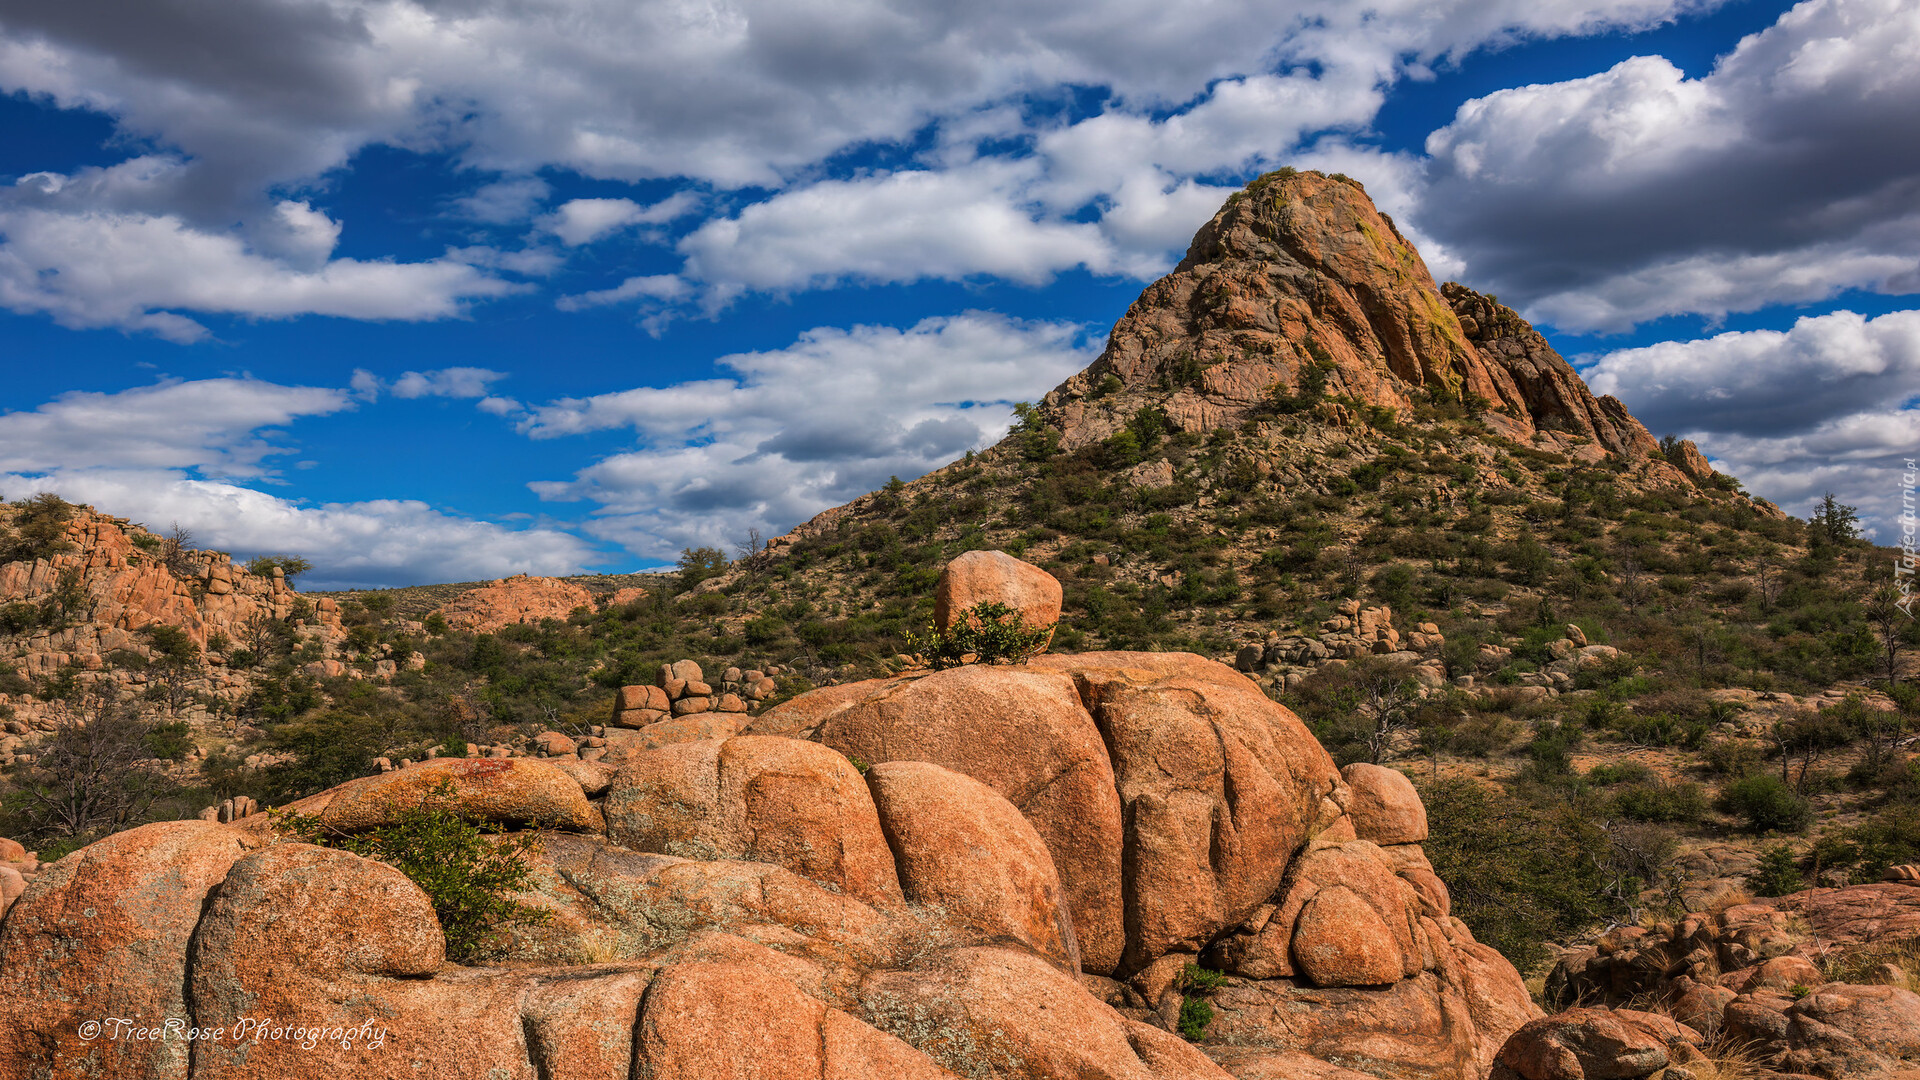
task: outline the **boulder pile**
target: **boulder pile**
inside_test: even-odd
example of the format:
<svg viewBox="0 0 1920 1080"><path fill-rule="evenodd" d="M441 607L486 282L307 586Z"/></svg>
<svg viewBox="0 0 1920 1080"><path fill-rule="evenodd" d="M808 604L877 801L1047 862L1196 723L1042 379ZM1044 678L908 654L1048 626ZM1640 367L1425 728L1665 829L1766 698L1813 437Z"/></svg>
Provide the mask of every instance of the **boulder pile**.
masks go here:
<svg viewBox="0 0 1920 1080"><path fill-rule="evenodd" d="M1562 1004L1653 1003L1668 1011L1696 1045L1703 1034L1746 1046L1759 1063L1778 1072L1831 1078L1895 1074L1920 1062L1920 974L1890 962L1868 964L1845 980L1828 976L1852 954L1892 944L1920 942L1920 867L1894 867L1882 883L1812 890L1731 907L1717 914L1697 914L1652 929L1629 927L1614 931L1594 946L1569 953L1556 965L1545 986L1549 999ZM1607 1018L1632 1018L1629 1009L1577 1008L1548 1020L1596 1045ZM1541 1063L1545 1058L1509 1045L1500 1058L1528 1080L1568 1080ZM1603 1075L1622 1077L1645 1075L1620 1068Z"/></svg>
<svg viewBox="0 0 1920 1080"><path fill-rule="evenodd" d="M1232 668L1187 654L1044 655L1025 665L974 665L821 688L752 716L710 708L607 733L607 755L436 759L351 782L292 805L334 834L363 832L447 791L464 819L539 838L524 902L546 918L510 927L480 966L451 963L432 905L411 880L385 864L288 838L275 814L148 825L93 844L40 871L0 927L0 1080L45 1076L170 1078L561 1077L1095 1078L1386 1077L1481 1080L1509 1035L1539 1015L1513 967L1449 915L1447 891L1421 853L1426 815L1404 775L1368 765L1338 770L1301 722ZM84 1037L82 1024L103 1016L224 1030L205 1042ZM725 697L693 671L672 664L657 687L669 702ZM331 1036L312 1042L234 1033L257 1018Z"/></svg>
<svg viewBox="0 0 1920 1080"><path fill-rule="evenodd" d="M700 666L690 659L662 666L653 685L626 685L618 691L606 729L596 732L604 736L606 753L593 756L623 760L627 754L693 738L727 737L742 732L751 718L747 715L780 692L774 677L782 672L777 666L768 670L727 668L717 686L708 682Z"/></svg>
<svg viewBox="0 0 1920 1080"><path fill-rule="evenodd" d="M1616 660L1622 655L1615 646L1588 643L1583 629L1568 623L1562 636L1549 644L1545 661L1536 670L1517 673L1512 688L1497 688L1480 680L1513 662L1513 648L1488 642L1478 646L1467 671L1452 671L1440 653L1447 640L1435 623L1422 622L1403 632L1393 625L1394 615L1390 605L1365 606L1357 599L1348 599L1314 631L1285 633L1274 629L1263 641L1243 645L1234 656L1234 666L1267 684L1288 689L1323 669L1371 656L1403 665L1424 696L1451 683L1480 694L1506 693L1533 701L1574 691L1579 671Z"/></svg>

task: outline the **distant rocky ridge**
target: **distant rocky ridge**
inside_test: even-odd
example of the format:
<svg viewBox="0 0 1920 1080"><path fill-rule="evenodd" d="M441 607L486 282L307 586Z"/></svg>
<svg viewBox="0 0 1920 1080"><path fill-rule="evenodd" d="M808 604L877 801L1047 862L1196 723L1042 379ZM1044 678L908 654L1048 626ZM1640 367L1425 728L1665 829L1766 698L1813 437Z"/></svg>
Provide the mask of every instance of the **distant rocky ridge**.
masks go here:
<svg viewBox="0 0 1920 1080"><path fill-rule="evenodd" d="M594 606L594 596L585 589L561 579L529 576L523 573L499 580L468 591L436 609L452 629L492 633L508 625L539 622L543 618L565 619L577 608ZM615 598L617 603L638 599L636 594ZM630 595L640 590L629 590Z"/></svg>

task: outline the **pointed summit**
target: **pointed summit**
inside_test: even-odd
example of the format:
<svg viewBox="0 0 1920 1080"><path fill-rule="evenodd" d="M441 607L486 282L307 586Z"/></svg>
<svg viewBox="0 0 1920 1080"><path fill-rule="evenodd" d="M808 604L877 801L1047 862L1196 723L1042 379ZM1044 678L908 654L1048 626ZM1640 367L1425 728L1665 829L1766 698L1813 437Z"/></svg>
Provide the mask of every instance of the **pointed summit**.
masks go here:
<svg viewBox="0 0 1920 1080"><path fill-rule="evenodd" d="M1424 405L1458 405L1478 414L1495 434L1591 462L1612 455L1639 460L1659 451L1655 440L1616 399L1594 397L1574 370L1517 313L1459 285L1437 286L1417 251L1351 178L1284 169L1258 178L1233 196L1198 233L1175 271L1147 288L1116 327L1101 358L1050 395L1047 404L1057 412L1067 450L1109 437L1139 395L1153 396L1175 430L1201 432L1236 424L1263 410L1317 408L1323 419L1339 422L1357 406L1391 410L1404 421Z"/></svg>

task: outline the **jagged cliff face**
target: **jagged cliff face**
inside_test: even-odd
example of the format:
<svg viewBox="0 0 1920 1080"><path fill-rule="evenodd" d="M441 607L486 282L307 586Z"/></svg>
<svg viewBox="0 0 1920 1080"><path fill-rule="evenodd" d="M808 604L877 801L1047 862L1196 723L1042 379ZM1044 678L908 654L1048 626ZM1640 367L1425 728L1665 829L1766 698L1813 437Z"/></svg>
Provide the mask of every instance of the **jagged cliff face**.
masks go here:
<svg viewBox="0 0 1920 1080"><path fill-rule="evenodd" d="M1643 459L1659 447L1617 399L1594 397L1574 370L1523 320L1497 302L1458 285L1437 286L1418 253L1353 181L1285 170L1256 181L1231 199L1197 235L1180 266L1144 292L1117 325L1101 358L1050 395L1068 450L1104 439L1117 429L1135 394L1173 389L1162 407L1177 430L1201 432L1238 423L1263 405L1275 389L1298 394L1316 365L1324 375L1326 395L1410 415L1421 402L1472 402L1495 433L1593 461L1609 454Z"/></svg>
<svg viewBox="0 0 1920 1080"><path fill-rule="evenodd" d="M31 680L44 680L71 668L82 686L111 683L137 693L149 683L149 675L114 657L155 658L151 629L162 626L180 629L199 649L185 687L195 697L233 701L245 696L252 686L251 674L229 667L227 652L256 643L263 622L292 618L301 599L284 577L251 574L222 552L187 550L165 560L162 539L130 521L82 506L75 508L53 550L41 557L0 564L0 607L21 615L0 632L0 663ZM0 706L10 710L8 734L0 734L0 764L8 763L28 727L47 727L49 705L32 694L0 692ZM299 640L317 643L322 657L336 656L345 634L335 602L322 597L297 618ZM10 525L18 510L0 504L0 526ZM196 703L187 715L203 715L205 706Z"/></svg>

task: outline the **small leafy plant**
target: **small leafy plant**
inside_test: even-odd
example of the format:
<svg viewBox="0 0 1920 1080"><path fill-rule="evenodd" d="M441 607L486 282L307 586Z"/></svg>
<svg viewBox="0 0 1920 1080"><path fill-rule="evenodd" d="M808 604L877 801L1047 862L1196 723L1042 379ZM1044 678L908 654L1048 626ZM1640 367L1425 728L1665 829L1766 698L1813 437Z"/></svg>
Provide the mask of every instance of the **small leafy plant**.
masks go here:
<svg viewBox="0 0 1920 1080"><path fill-rule="evenodd" d="M293 813L275 814L280 828L300 841L350 852L385 863L401 871L428 895L443 929L449 958L464 963L483 957L496 945L505 927L545 922L551 916L512 899L509 894L526 886L532 870L527 858L537 849L538 839L530 833L490 842L487 831L463 819L457 811L456 790L451 780L442 779L431 786L419 805L403 812L393 824L352 835L328 827L316 816Z"/></svg>
<svg viewBox="0 0 1920 1080"><path fill-rule="evenodd" d="M1205 1030L1215 1017L1215 1011L1210 1001L1203 997L1189 996L1183 1000L1177 1023L1179 1034L1189 1041L1199 1041L1205 1036Z"/></svg>
<svg viewBox="0 0 1920 1080"><path fill-rule="evenodd" d="M1223 972L1191 963L1187 963L1180 974L1180 985L1183 990L1195 993L1210 994L1224 985L1227 977Z"/></svg>
<svg viewBox="0 0 1920 1080"><path fill-rule="evenodd" d="M923 656L934 669L940 670L971 663L1020 663L1037 653L1049 641L1052 627L1029 627L1017 611L998 601L983 601L963 611L946 632L930 627L925 638L908 632L906 638L908 649Z"/></svg>
<svg viewBox="0 0 1920 1080"><path fill-rule="evenodd" d="M1189 1041L1199 1041L1204 1037L1206 1028L1215 1017L1215 1009L1207 997L1222 987L1226 981L1226 975L1222 972L1192 963L1187 963L1178 977L1177 985L1185 994L1177 1021L1178 1033Z"/></svg>

